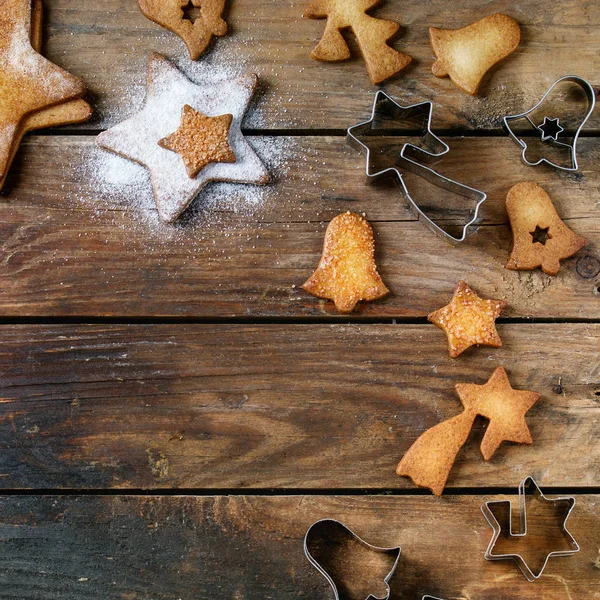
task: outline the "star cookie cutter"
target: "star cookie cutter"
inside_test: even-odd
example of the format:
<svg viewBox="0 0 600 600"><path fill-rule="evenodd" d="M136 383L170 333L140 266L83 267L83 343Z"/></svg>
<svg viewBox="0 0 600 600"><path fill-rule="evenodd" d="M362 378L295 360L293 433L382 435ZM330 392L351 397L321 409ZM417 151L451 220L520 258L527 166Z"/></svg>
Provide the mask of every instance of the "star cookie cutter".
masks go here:
<svg viewBox="0 0 600 600"><path fill-rule="evenodd" d="M370 120L351 126L347 131L347 143L366 156L366 175L368 184L386 176L394 175L411 210L433 232L452 245L459 244L466 239L469 228L479 221L479 208L486 199L486 194L442 175L421 163L433 164L449 152L450 147L431 131L432 102L428 101L404 107L399 104L381 90L376 93ZM451 234L431 219L419 206L412 197L403 178L402 170L409 171L425 179L436 186L474 201L475 205L470 219L462 228L462 234L458 237ZM405 143L396 157L394 166L378 170L374 169L370 147L360 139L376 130L385 133L386 129L373 126L378 116L382 111L392 116L394 120L415 120L423 123L422 144Z"/></svg>
<svg viewBox="0 0 600 600"><path fill-rule="evenodd" d="M578 166L576 150L580 132L595 108L595 93L593 87L583 78L571 75L567 75L560 78L552 84L537 104L527 111L519 114L506 116L502 119L510 136L522 149L522 159L528 166L536 166L543 163L560 170L569 171L578 171ZM561 142L557 138L566 131L560 124L560 118L550 118L545 115L542 124L536 124L528 115L537 110L551 94L555 87L564 82L570 82L579 85L587 97L588 109L575 132L570 143ZM543 157L535 162L529 161L526 156L528 146L524 139L515 133L510 126L510 121L526 119L530 124L540 135L542 141L560 147L564 147L570 149L571 167L559 165L548 159Z"/></svg>
<svg viewBox="0 0 600 600"><path fill-rule="evenodd" d="M390 570L383 580L386 587L386 592L384 596L379 596L369 595L366 600L389 600L391 593L391 589L389 583L395 572L399 563L401 551L401 547L385 548L372 545L365 541L341 522L334 519L321 519L312 524L307 531L304 538L304 552L309 562L320 572L330 585L334 593L335 600L349 600L349 597L341 594L336 583L328 572L318 561L313 555L309 547L311 544L311 534L317 529L321 527L334 527L341 528L346 535L360 545L369 550L377 553L389 555L393 560L393 564ZM442 600L433 596L425 595L421 600Z"/></svg>
<svg viewBox="0 0 600 600"><path fill-rule="evenodd" d="M566 527L566 523L577 501L574 497L565 497L547 498L543 493L533 478L529 476L521 482L518 489L519 499L519 527L517 532L513 532L512 521L512 504L511 500L488 501L481 507L484 517L493 530L493 535L484 555L487 561L511 559L515 561L528 581L533 582L540 578L544 571L550 558L554 556L569 556L579 551L580 547ZM508 518L510 523L510 538L523 538L527 536L527 519L526 498L527 492L531 487L537 499L551 503L556 507L561 503L568 503L568 509L562 523L561 528L563 535L568 542L571 549L567 550L552 551L547 554L540 568L535 573L530 567L521 554L515 553L494 554L494 548L503 529L491 509L491 506L503 505L509 508Z"/></svg>

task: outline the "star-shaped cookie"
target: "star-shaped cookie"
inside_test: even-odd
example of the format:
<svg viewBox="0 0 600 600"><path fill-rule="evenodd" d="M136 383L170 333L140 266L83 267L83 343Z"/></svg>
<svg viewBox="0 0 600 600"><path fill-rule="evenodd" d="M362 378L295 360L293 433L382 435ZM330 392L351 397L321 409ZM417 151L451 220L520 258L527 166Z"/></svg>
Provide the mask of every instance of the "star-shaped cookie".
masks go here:
<svg viewBox="0 0 600 600"><path fill-rule="evenodd" d="M232 114L221 115L216 117L208 117L186 104L183 108L181 125L177 131L159 141L160 146L177 153L181 156L190 178L195 178L202 169L210 163L219 162L236 162L236 157L228 143L229 130L232 120Z"/></svg>
<svg viewBox="0 0 600 600"><path fill-rule="evenodd" d="M540 397L539 393L532 391L525 391L513 389L508 379L507 373L503 367L498 367L486 383L482 385L465 383L456 384L455 389L466 410L489 419L489 423L480 446L482 455L485 460L490 460L499 446L504 441L526 444L531 444L533 440L524 416Z"/></svg>
<svg viewBox="0 0 600 600"><path fill-rule="evenodd" d="M149 170L160 217L163 221L170 223L176 220L206 184L212 181L222 181L251 184L266 184L269 180L269 174L262 163L241 132L241 123L259 79L254 74L220 82L210 85L197 85L185 77L176 67L160 54L150 56L146 102L142 110L136 115L99 135L96 142L99 146L145 166ZM203 168L195 178L190 178L180 155L160 146L159 142L170 135L179 128L183 106L187 105L207 116L233 115L228 140L236 159L235 163L212 162Z"/></svg>
<svg viewBox="0 0 600 600"><path fill-rule="evenodd" d="M494 347L501 347L502 343L495 326L495 321L508 303L502 300L484 299L477 295L462 279L456 287L452 300L448 305L428 315L428 320L436 325L446 333L448 340L450 357L455 358L472 345L482 345Z"/></svg>
<svg viewBox="0 0 600 600"><path fill-rule="evenodd" d="M13 154L14 141L20 134L22 121L30 114L81 96L85 93L84 83L78 78L68 73L39 54L32 46L32 0L3 0L0 16L0 180L4 179ZM34 43L39 36L34 35Z"/></svg>

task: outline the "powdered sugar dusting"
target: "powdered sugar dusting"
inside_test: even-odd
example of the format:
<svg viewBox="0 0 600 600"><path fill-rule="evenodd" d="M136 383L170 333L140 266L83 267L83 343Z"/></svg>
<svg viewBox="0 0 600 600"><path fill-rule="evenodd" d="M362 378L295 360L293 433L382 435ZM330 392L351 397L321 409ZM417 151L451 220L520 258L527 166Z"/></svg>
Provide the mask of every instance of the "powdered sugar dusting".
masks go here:
<svg viewBox="0 0 600 600"><path fill-rule="evenodd" d="M133 233L136 239L142 240L144 245L153 248L171 248L180 243L192 252L199 251L201 246L206 250L203 242L213 229L217 229L228 237L238 235L241 241L240 252L247 241L247 221L252 221L257 229L269 226L269 216L280 192L278 184L284 181L289 174L290 166L299 159L295 138L275 137L250 138L251 145L264 162L272 177L272 182L265 186L228 183L210 183L204 188L177 222L171 225L163 223L159 218L153 191L148 171L140 165L94 146L82 146L80 160L73 166L80 188L76 200L99 219L103 220L121 210L127 218L115 219L115 225ZM220 248L214 248L212 254L220 253Z"/></svg>

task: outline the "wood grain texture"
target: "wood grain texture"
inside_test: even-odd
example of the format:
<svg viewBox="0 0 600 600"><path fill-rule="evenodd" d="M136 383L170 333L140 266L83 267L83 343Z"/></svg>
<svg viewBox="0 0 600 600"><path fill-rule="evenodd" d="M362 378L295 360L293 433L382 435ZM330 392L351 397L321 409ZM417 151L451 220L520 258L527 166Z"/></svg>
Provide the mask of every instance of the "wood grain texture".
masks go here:
<svg viewBox="0 0 600 600"><path fill-rule="evenodd" d="M330 586L304 557L302 539L308 527L319 518L339 518L368 541L381 546L402 546L399 566L391 582L392 600L419 599L427 592L448 599L507 600L565 600L597 597L600 592L598 572L599 495L579 496L568 526L582 548L575 556L550 559L546 572L535 585L528 583L512 561L486 562L482 556L492 533L480 512L481 497L452 497L440 501L430 497L322 496L257 497L249 496L215 497L13 497L0 499L0 599L33 598L41 600L125 600L200 600L218 598L266 598L319 600L333 597ZM375 576L364 564L352 565L372 582Z"/></svg>
<svg viewBox="0 0 600 600"><path fill-rule="evenodd" d="M85 79L94 97L98 113L91 126L105 128L137 110L144 98L147 57L155 50L174 58L187 73L205 79L241 72L257 72L263 85L255 110L245 121L248 128L346 128L369 111L375 86L371 86L363 61L351 35L349 37L353 59L342 63L319 63L309 57L324 32L324 22L301 18L309 0L277 2L270 0L231 0L228 4L229 35L215 41L199 62L191 64L182 40L143 17L134 0L104 0L101 4L68 0L46 0L48 11L46 56ZM503 0L483 5L476 0L463 0L459 3L407 0L402 3L387 1L374 15L398 21L402 26L394 47L413 56L413 63L384 87L406 105L429 99L435 102L435 125L444 128L499 130L503 116L528 110L539 100L550 84L563 75L577 74L599 85L600 8L594 0L571 1L533 0L527 3ZM488 74L481 89L482 97L472 98L459 90L447 79L436 79L430 72L434 59L427 32L429 26L449 29L463 27L495 12L503 12L516 19L522 27L522 42L514 53ZM600 113L596 111L588 130L597 130L600 124Z"/></svg>
<svg viewBox="0 0 600 600"><path fill-rule="evenodd" d="M473 348L456 360L448 358L444 334L432 325L274 325L2 326L0 338L0 419L0 486L11 489L86 488L264 488L312 489L413 488L409 480L395 476L395 466L420 433L462 410L453 386L460 382L484 383L496 366L504 365L515 388L538 391L543 396L526 417L535 443L531 446L504 444L488 464L482 460L478 447L486 425L479 422L449 477L449 488L514 486L529 473L549 486L595 486L600 458L596 417L600 390L600 325L517 324L499 326L503 349Z"/></svg>
<svg viewBox="0 0 600 600"><path fill-rule="evenodd" d="M124 161L125 174L114 173L114 164L86 137L33 137L22 148L0 202L0 315L82 315L231 317L285 317L338 316L331 303L310 297L299 288L318 265L327 221L346 209L364 213L374 226L378 267L392 294L380 302L361 304L356 314L387 317L422 316L444 305L461 277L483 295L508 300L507 316L530 317L598 318L600 303L600 221L598 211L600 141L590 138L581 140L583 171L576 175L559 174L543 168L534 169L521 164L518 149L507 137L452 140L452 152L438 167L443 173L486 191L490 196L483 208L483 225L462 247L450 248L413 218L393 181L369 186L364 183L364 159L339 137L251 138L276 178L274 185L261 189L244 186L209 185L177 227L159 224L150 185L142 168L132 174ZM507 189L524 179L534 179L547 190L568 226L588 240L588 246L564 263L557 278L539 272L511 272L504 269L512 244L504 206ZM446 215L450 224L458 222L450 199L418 178L408 180L413 195L432 208L434 216Z"/></svg>

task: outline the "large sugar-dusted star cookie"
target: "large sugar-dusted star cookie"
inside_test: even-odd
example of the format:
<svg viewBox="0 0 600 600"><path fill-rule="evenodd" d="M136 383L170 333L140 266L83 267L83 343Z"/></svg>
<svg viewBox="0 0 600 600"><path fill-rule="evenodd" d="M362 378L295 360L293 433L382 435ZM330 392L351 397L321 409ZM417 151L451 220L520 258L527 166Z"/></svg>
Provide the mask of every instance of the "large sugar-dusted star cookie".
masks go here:
<svg viewBox="0 0 600 600"><path fill-rule="evenodd" d="M269 174L262 163L241 132L241 123L256 86L258 78L254 74L203 86L191 82L171 63L160 54L150 56L146 102L142 110L136 115L99 135L96 142L99 146L145 166L149 170L160 218L166 222L174 222L188 206L206 184L212 181L222 181L251 184L266 184L269 180ZM235 156L235 162L211 162L199 171L196 177L190 177L180 154L161 146L160 142L180 129L183 108L186 104L206 117L216 117L228 114L232 115L228 138L228 143Z"/></svg>
<svg viewBox="0 0 600 600"><path fill-rule="evenodd" d="M452 300L448 305L428 315L428 320L436 325L446 333L448 340L450 357L455 358L472 345L482 345L494 347L501 347L502 343L495 326L495 321L507 304L505 301L489 299L484 299L477 295L462 279L456 287Z"/></svg>
<svg viewBox="0 0 600 600"><path fill-rule="evenodd" d="M89 117L89 107L83 105L82 101L70 106L66 105L67 101L78 98L84 94L85 87L82 81L49 61L38 53L41 40L41 3L28 0L4 0L0 13L0 186L4 181L20 139L25 131L49 124L59 124L65 122L75 122ZM43 113L48 108L56 108L51 112Z"/></svg>

